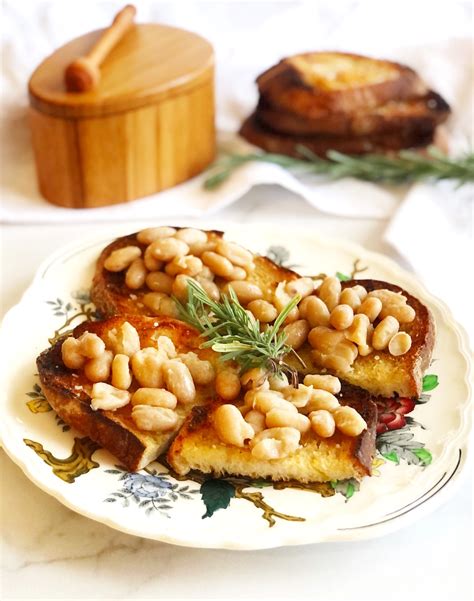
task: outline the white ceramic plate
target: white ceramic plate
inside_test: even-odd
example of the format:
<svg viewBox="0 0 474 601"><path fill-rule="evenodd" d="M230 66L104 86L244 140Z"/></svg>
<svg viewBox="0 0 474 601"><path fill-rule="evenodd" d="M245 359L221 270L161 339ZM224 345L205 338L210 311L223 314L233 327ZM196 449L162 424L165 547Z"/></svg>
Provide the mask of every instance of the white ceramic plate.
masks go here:
<svg viewBox="0 0 474 601"><path fill-rule="evenodd" d="M5 317L0 334L0 363L4 368L0 387L2 416L0 431L4 449L34 483L74 511L130 534L186 546L236 549L253 549L327 541L358 540L382 535L409 524L447 499L466 468L470 425L469 363L466 337L443 304L429 295L414 278L385 257L340 240L319 238L308 229L292 231L246 227L228 230L226 236L261 254L267 254L269 247L278 246L277 255L302 273L351 273L356 258L360 267L368 267L359 277L371 277L399 284L429 305L435 317L437 336L433 362L425 382L427 393L416 407L397 403L383 411L387 426L406 423L403 429L389 430L378 439L378 452L373 476L362 481L359 490L356 482L334 483L334 496L324 497L315 491L288 487L282 489L266 484L234 479L206 481L198 477L193 480L178 480L156 461L147 471L131 475L118 467L115 458L63 424L40 395L34 359L48 344L48 339L67 322L71 328L93 311L86 295L99 251L114 237L93 240L61 249L43 264L21 301Z"/></svg>

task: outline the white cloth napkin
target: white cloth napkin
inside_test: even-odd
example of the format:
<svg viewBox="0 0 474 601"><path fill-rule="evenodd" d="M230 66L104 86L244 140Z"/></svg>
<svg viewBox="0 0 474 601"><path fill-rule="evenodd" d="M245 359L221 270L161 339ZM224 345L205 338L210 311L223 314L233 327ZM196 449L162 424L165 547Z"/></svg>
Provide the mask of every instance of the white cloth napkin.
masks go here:
<svg viewBox="0 0 474 601"><path fill-rule="evenodd" d="M429 287L447 300L459 306L459 295L448 293L459 289L457 265L465 277L466 261L472 250L472 187L459 191L449 184L423 184L395 189L352 180L328 182L316 177L297 177L274 165L260 163L244 165L229 181L211 193L202 189L204 174L172 189L141 200L106 208L82 210L65 209L48 204L38 195L26 117L27 105L26 85L32 70L55 48L85 31L104 26L123 4L122 0L108 2L3 0L2 81L2 168L0 221L9 223L109 222L143 218L196 217L212 214L236 201L253 186L267 183L278 184L300 195L318 211L341 217L390 220L385 238L425 281ZM403 62L415 68L431 86L443 95L454 110L448 126L451 151L456 153L472 145L473 104L472 17L471 2L419 2L367 0L358 2L343 0L336 2L157 2L137 0L138 21L167 23L201 33L213 43L216 53L217 120L220 150L244 151L251 148L235 135L241 122L253 109L258 99L254 77L283 56L307 50L334 49L358 52Z"/></svg>
<svg viewBox="0 0 474 601"><path fill-rule="evenodd" d="M38 193L26 116L27 103L26 86L30 74L37 64L56 47L89 29L104 26L122 3L81 2L77 0L41 2L7 0L4 4L4 21L2 89L3 116L2 121L2 200L0 218L2 222L19 223L125 221L133 218L196 217L213 213L235 201L254 185L268 183L278 184L299 194L320 211L346 217L386 219L392 216L405 190L398 191L364 182L349 180L328 183L314 177L295 177L277 166L262 164L249 164L242 168L224 185L215 192L203 191L203 175L173 189L131 203L97 209L75 210L56 207L45 202ZM384 3L383 9L375 2L312 3L308 2L222 3L170 3L137 1L138 21L157 21L195 30L211 40L216 49L217 73L218 126L222 132L235 132L244 118L255 106L257 95L254 80L257 74L284 55L313 48L334 48L364 52L405 61L421 71L428 80L451 100L462 98L459 88L463 79L466 46L442 42L453 32L465 34L465 9L430 9L430 28L408 30L403 8L397 3ZM218 139L227 150L250 150L249 146L232 133L222 133ZM426 43L435 45L420 54L420 34ZM410 6L410 22L417 21L417 9ZM400 32L406 48L400 49ZM410 46L416 39L417 47Z"/></svg>

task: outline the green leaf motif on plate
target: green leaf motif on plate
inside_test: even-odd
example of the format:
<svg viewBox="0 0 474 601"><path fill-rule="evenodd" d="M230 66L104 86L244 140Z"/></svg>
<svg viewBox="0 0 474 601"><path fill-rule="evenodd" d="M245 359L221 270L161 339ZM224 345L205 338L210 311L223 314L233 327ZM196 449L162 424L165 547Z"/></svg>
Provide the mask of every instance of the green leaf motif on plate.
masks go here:
<svg viewBox="0 0 474 601"><path fill-rule="evenodd" d="M414 440L414 434L410 432L410 425L403 428L385 432L377 436L376 443L377 449L383 457L397 464L402 460L406 461L410 465L419 465L425 467L431 463L432 457L430 452L424 448L424 443Z"/></svg>
<svg viewBox="0 0 474 601"><path fill-rule="evenodd" d="M383 453L383 457L386 459L395 463L398 465L400 461L398 456L396 452L394 451L389 452L391 453Z"/></svg>
<svg viewBox="0 0 474 601"><path fill-rule="evenodd" d="M426 449L424 448L420 448L418 449L413 449L413 453L419 458L424 466L431 464L432 460L432 456L430 452Z"/></svg>
<svg viewBox="0 0 474 601"><path fill-rule="evenodd" d="M344 274L340 272L336 272L336 276L341 282L350 280L350 276Z"/></svg>
<svg viewBox="0 0 474 601"><path fill-rule="evenodd" d="M438 376L434 374L428 374L423 377L423 383L422 388L423 392L428 392L436 388L439 384Z"/></svg>
<svg viewBox="0 0 474 601"><path fill-rule="evenodd" d="M354 478L344 480L336 481L331 481L331 486L334 490L336 492L341 494L345 497L347 501L353 496L355 492L359 491L360 487L360 483Z"/></svg>
<svg viewBox="0 0 474 601"><path fill-rule="evenodd" d="M206 512L202 517L203 519L212 516L218 509L226 509L229 505L231 499L235 497L235 487L225 480L209 479L202 483L200 491L202 499L206 507Z"/></svg>

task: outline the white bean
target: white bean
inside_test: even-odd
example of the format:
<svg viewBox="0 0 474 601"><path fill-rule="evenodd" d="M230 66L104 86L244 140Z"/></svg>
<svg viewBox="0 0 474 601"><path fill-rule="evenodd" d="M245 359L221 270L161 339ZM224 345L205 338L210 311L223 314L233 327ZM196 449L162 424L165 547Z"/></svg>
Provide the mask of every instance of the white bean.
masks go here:
<svg viewBox="0 0 474 601"><path fill-rule="evenodd" d="M130 393L126 391L118 389L106 383L100 382L101 383L96 383L92 386L91 397L91 408L95 411L99 409L113 411L126 405L130 402Z"/></svg>
<svg viewBox="0 0 474 601"><path fill-rule="evenodd" d="M276 308L269 302L264 300L259 299L249 302L249 303L247 308L251 311L255 318L259 320L262 323L268 323L272 322L277 318L278 312Z"/></svg>
<svg viewBox="0 0 474 601"><path fill-rule="evenodd" d="M192 376L187 366L179 360L174 359L165 362L162 368L167 389L175 395L179 402L185 404L193 402L196 396L196 390Z"/></svg>
<svg viewBox="0 0 474 601"><path fill-rule="evenodd" d="M326 305L322 300L315 296L307 296L299 305L300 315L307 320L312 328L319 326L328 326L329 324L330 312Z"/></svg>
<svg viewBox="0 0 474 601"><path fill-rule="evenodd" d="M389 352L393 356L400 356L405 354L411 348L412 342L411 336L405 332L399 332L391 338L388 347Z"/></svg>
<svg viewBox="0 0 474 601"><path fill-rule="evenodd" d="M305 343L309 333L310 329L309 325L307 321L303 319L292 322L283 328L283 332L286 336L286 344L293 348L294 350L298 350Z"/></svg>
<svg viewBox="0 0 474 601"><path fill-rule="evenodd" d="M313 292L314 288L314 282L311 278L307 277L303 277L297 279L288 281L286 285L286 291L292 296L299 294L302 299L308 296Z"/></svg>
<svg viewBox="0 0 474 601"><path fill-rule="evenodd" d="M120 389L125 390L129 389L132 382L132 375L130 371L129 362L129 356L122 354L117 354L113 359L111 368L112 374L111 382L114 387Z"/></svg>
<svg viewBox="0 0 474 601"><path fill-rule="evenodd" d="M245 281L232 281L225 285L223 291L228 294L230 288L234 291L239 300L239 301L243 306L255 300L261 299L263 295L262 291L258 285Z"/></svg>
<svg viewBox="0 0 474 601"><path fill-rule="evenodd" d="M104 268L109 271L114 272L119 272L125 269L137 258L141 256L141 249L136 246L127 246L113 251L104 261Z"/></svg>
<svg viewBox="0 0 474 601"><path fill-rule="evenodd" d="M207 233L201 230L193 228L184 228L179 230L178 230L175 237L185 242L190 248L194 245L204 244L208 241Z"/></svg>
<svg viewBox="0 0 474 601"><path fill-rule="evenodd" d="M352 407L344 406L334 411L333 415L337 428L344 434L348 436L354 437L359 435L367 428L367 424L360 414Z"/></svg>
<svg viewBox="0 0 474 601"><path fill-rule="evenodd" d="M189 253L189 246L184 242L175 238L160 238L151 244L149 248L152 255L158 260L167 262L178 256L183 256Z"/></svg>
<svg viewBox="0 0 474 601"><path fill-rule="evenodd" d="M399 328L399 322L395 318L391 316L387 316L377 325L374 331L372 338L372 345L374 349L378 350L382 350L386 349L392 337L398 332Z"/></svg>
<svg viewBox="0 0 474 601"><path fill-rule="evenodd" d="M164 226L148 228L141 231L137 234L137 238L140 243L148 245L158 239L171 237L176 234L176 229L172 227Z"/></svg>
<svg viewBox="0 0 474 601"><path fill-rule="evenodd" d="M246 441L254 437L255 432L251 424L247 423L242 416L239 410L235 405L225 404L217 408L213 415L213 424L219 438L224 443L240 447L244 447Z"/></svg>
<svg viewBox="0 0 474 601"><path fill-rule="evenodd" d="M324 279L318 290L318 294L320 299L324 302L331 312L339 303L339 299L341 291L341 284L338 278L330 276Z"/></svg>
<svg viewBox="0 0 474 601"><path fill-rule="evenodd" d="M215 380L215 387L217 395L226 401L230 401L234 400L239 396L241 388L241 384L239 376L234 371L227 369L223 369L217 373Z"/></svg>
<svg viewBox="0 0 474 601"><path fill-rule="evenodd" d="M134 290L141 288L144 284L146 279L147 271L143 258L137 258L131 263L126 272L125 279L125 283L127 287Z"/></svg>
<svg viewBox="0 0 474 601"><path fill-rule="evenodd" d="M139 388L133 394L131 400L132 405L147 405L171 409L175 409L177 405L177 399L175 395L167 390L162 388Z"/></svg>
<svg viewBox="0 0 474 601"><path fill-rule="evenodd" d="M148 274L146 278L146 283L149 288L153 291L163 293L167 295L171 295L172 291L172 287L174 279L167 274L159 271L155 271Z"/></svg>
<svg viewBox="0 0 474 601"><path fill-rule="evenodd" d="M304 377L304 385L309 386L313 386L315 389L324 390L335 395L341 391L341 384L340 380L336 377L329 375L309 374Z"/></svg>
<svg viewBox="0 0 474 601"><path fill-rule="evenodd" d="M179 422L179 418L175 411L171 409L146 405L135 405L132 410L132 418L139 429L146 431L159 432L166 432L175 429Z"/></svg>
<svg viewBox="0 0 474 601"><path fill-rule="evenodd" d="M204 264L208 266L215 275L226 278L232 276L234 270L234 266L230 260L215 252L211 251L206 251L201 255L201 259Z"/></svg>
<svg viewBox="0 0 474 601"><path fill-rule="evenodd" d="M220 239L217 243L216 250L219 254L223 256L236 266L245 267L253 262L253 256L251 252L246 249L234 243L228 242Z"/></svg>
<svg viewBox="0 0 474 601"><path fill-rule="evenodd" d="M341 304L335 307L332 311L330 317L330 325L337 330L341 331L346 329L351 326L354 316L353 309L349 305Z"/></svg>

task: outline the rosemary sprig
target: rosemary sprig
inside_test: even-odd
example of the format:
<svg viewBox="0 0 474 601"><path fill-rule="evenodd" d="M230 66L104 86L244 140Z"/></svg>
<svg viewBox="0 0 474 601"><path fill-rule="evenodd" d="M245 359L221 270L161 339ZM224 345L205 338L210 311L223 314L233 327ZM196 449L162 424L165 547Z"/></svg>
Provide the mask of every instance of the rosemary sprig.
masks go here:
<svg viewBox="0 0 474 601"><path fill-rule="evenodd" d="M234 291L230 289L228 295L223 296L220 303L211 299L197 282L188 280L188 297L186 305L176 299L180 318L196 328L208 339L202 344L202 348L210 347L216 352L222 354L222 361L234 360L239 364L243 372L255 367L261 367L276 374L286 373L297 386L297 375L295 370L284 362L284 357L294 350L285 343L286 336L280 328L288 315L301 299L298 294L286 305L272 325L261 331L259 321L249 315L239 301Z"/></svg>
<svg viewBox="0 0 474 601"><path fill-rule="evenodd" d="M211 173L204 182L204 189L213 190L229 178L238 167L249 162L263 162L272 163L300 173L308 173L324 175L333 180L349 177L353 177L367 181L397 185L430 179L437 181L446 179L457 180L460 185L469 182L474 182L474 153L471 152L457 158L450 158L434 147L429 147L425 156L413 151L403 150L394 155L367 154L360 156L353 156L334 151L328 151L326 160L318 157L302 144L297 149L302 158L289 157L285 155L269 153L231 154L219 161L211 167Z"/></svg>

